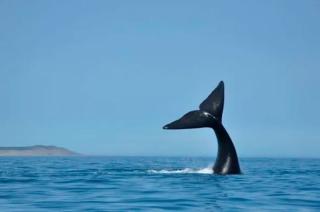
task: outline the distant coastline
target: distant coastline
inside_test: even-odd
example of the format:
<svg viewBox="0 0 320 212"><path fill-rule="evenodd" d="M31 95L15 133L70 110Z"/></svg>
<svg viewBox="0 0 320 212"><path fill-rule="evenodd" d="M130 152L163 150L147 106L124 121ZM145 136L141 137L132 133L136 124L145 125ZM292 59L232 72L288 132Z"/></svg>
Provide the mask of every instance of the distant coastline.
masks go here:
<svg viewBox="0 0 320 212"><path fill-rule="evenodd" d="M3 156L72 156L81 155L77 153L72 151L65 148L55 146L35 145L34 146L14 147L0 147L0 157Z"/></svg>

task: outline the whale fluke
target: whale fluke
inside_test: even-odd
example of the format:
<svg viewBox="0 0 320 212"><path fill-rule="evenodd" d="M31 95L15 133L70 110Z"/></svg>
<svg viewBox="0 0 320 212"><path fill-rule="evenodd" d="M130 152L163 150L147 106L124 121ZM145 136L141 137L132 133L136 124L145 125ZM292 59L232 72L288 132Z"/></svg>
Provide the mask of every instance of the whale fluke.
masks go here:
<svg viewBox="0 0 320 212"><path fill-rule="evenodd" d="M222 117L224 104L224 85L223 81L220 81L220 83L218 85L205 100L201 103L199 107L200 109L209 113L219 120L220 122L222 121Z"/></svg>
<svg viewBox="0 0 320 212"><path fill-rule="evenodd" d="M225 129L222 123L222 118L224 103L224 84L222 80L218 85L204 101L199 106L200 110L191 111L187 113L179 119L168 124L163 127L163 129L181 129L202 128L207 127L213 129L216 135L218 142L218 152L215 164L214 163L213 169L214 173L219 174L237 174L241 173L237 155L235 148L231 139L229 135Z"/></svg>

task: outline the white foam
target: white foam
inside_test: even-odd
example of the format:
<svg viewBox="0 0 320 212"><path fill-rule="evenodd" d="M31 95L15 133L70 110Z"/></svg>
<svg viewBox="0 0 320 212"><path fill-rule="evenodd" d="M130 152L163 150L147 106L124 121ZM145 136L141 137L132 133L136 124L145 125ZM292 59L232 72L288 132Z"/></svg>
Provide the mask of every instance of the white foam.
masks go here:
<svg viewBox="0 0 320 212"><path fill-rule="evenodd" d="M159 174L213 174L213 171L211 167L205 167L207 168L197 169L188 168L173 170L165 170L167 169L159 170L148 170L148 173Z"/></svg>

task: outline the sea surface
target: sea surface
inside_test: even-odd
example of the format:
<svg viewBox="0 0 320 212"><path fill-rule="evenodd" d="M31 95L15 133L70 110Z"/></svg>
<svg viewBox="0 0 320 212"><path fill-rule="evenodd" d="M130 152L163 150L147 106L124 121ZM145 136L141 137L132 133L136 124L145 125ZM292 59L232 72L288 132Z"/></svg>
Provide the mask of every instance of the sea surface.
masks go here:
<svg viewBox="0 0 320 212"><path fill-rule="evenodd" d="M320 159L286 159L264 158L241 158L240 163L243 174L224 176L212 174L211 167L215 158L185 157L0 157L0 211L29 211L33 212L40 211L160 211L169 210L176 211L180 210L187 211L269 211L274 209L284 211L320 211Z"/></svg>

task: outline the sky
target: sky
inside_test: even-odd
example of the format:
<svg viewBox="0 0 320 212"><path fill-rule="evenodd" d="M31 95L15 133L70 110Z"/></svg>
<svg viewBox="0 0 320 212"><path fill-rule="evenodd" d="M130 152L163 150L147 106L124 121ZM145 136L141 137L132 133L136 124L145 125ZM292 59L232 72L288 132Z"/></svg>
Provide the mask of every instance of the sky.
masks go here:
<svg viewBox="0 0 320 212"><path fill-rule="evenodd" d="M217 151L216 137L211 129L164 131L162 126L180 117L187 112L196 109L222 79L225 83L225 103L223 122L235 144L239 157L320 157L320 0L295 1L291 0L245 1L102 1L88 1L74 0L66 1L32 0L28 1L0 0L0 146L25 146L38 144L62 146L81 153L99 155L155 156L215 156Z"/></svg>

